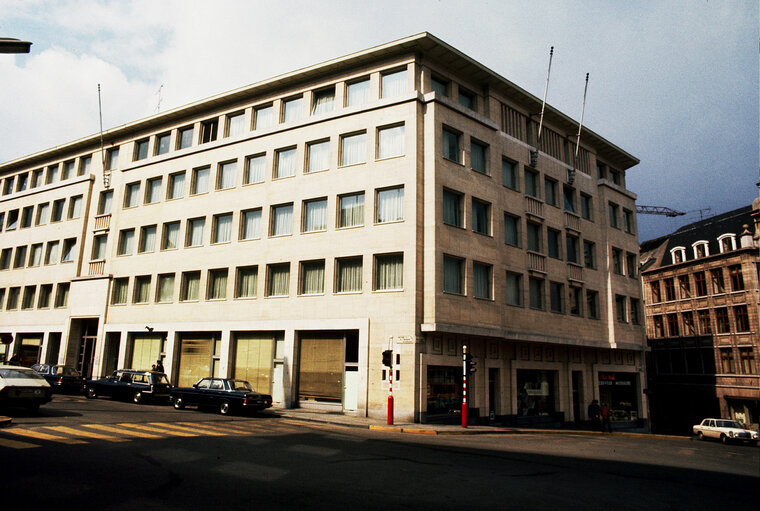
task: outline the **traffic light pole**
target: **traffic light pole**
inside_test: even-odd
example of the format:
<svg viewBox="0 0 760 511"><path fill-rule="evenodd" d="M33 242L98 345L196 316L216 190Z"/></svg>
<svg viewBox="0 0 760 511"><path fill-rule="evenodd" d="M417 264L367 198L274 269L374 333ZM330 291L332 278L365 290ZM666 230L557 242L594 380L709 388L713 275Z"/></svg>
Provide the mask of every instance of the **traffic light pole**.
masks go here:
<svg viewBox="0 0 760 511"><path fill-rule="evenodd" d="M467 362L467 346L463 344L463 369L462 402L462 408L461 412L462 420L462 427L467 428L468 417L467 390L468 360Z"/></svg>
<svg viewBox="0 0 760 511"><path fill-rule="evenodd" d="M389 368L389 390L387 406L387 425L393 425L394 403L392 391L393 377L393 366L392 355Z"/></svg>

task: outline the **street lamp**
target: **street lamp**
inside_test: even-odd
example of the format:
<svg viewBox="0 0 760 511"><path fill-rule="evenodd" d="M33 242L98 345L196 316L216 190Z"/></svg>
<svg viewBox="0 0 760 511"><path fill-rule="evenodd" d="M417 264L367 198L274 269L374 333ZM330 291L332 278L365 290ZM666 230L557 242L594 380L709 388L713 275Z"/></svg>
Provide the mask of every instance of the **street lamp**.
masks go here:
<svg viewBox="0 0 760 511"><path fill-rule="evenodd" d="M8 38L0 37L0 53L8 54L15 53L30 53L30 48L33 43L26 41L22 41L18 39L12 38Z"/></svg>

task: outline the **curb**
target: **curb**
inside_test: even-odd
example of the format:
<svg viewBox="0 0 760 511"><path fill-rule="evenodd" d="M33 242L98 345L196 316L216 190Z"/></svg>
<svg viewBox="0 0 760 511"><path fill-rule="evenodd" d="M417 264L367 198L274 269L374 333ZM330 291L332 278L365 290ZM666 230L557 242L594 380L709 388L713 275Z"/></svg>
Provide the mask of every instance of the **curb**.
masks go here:
<svg viewBox="0 0 760 511"><path fill-rule="evenodd" d="M0 416L0 427L6 427L11 425L12 423L12 418L3 416Z"/></svg>

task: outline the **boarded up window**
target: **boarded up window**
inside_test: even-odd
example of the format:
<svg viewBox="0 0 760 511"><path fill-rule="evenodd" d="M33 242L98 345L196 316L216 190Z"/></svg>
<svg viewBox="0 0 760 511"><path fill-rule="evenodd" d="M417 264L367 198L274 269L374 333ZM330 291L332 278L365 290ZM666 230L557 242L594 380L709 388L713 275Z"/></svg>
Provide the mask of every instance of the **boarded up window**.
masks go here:
<svg viewBox="0 0 760 511"><path fill-rule="evenodd" d="M248 381L258 392L269 393L271 389L271 383L273 348L274 343L273 334L269 332L260 333L250 332L236 334L234 378Z"/></svg>
<svg viewBox="0 0 760 511"><path fill-rule="evenodd" d="M180 344L180 359L178 376L176 385L182 387L190 387L203 377L209 377L211 373L211 363L213 340L212 336L204 337L199 335L195 336L182 337Z"/></svg>
<svg viewBox="0 0 760 511"><path fill-rule="evenodd" d="M300 400L313 400L335 402L342 402L343 386L344 351L343 337L331 337L327 335L307 335L301 337L299 356L299 385L298 396Z"/></svg>
<svg viewBox="0 0 760 511"><path fill-rule="evenodd" d="M154 363L160 358L162 339L161 335L149 334L133 334L132 341L131 368L141 370L147 370L151 368Z"/></svg>

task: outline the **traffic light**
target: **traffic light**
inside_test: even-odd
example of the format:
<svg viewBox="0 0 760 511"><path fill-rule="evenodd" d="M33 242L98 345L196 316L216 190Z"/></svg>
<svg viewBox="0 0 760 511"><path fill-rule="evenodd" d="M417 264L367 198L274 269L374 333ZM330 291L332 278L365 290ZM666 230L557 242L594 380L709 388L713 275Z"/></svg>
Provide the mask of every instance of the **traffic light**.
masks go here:
<svg viewBox="0 0 760 511"><path fill-rule="evenodd" d="M384 350L382 353L382 362L383 366L391 367L392 365L392 350Z"/></svg>
<svg viewBox="0 0 760 511"><path fill-rule="evenodd" d="M465 356L467 371L469 374L474 373L477 371L477 366L476 368L477 363L473 358L471 354L467 353Z"/></svg>

